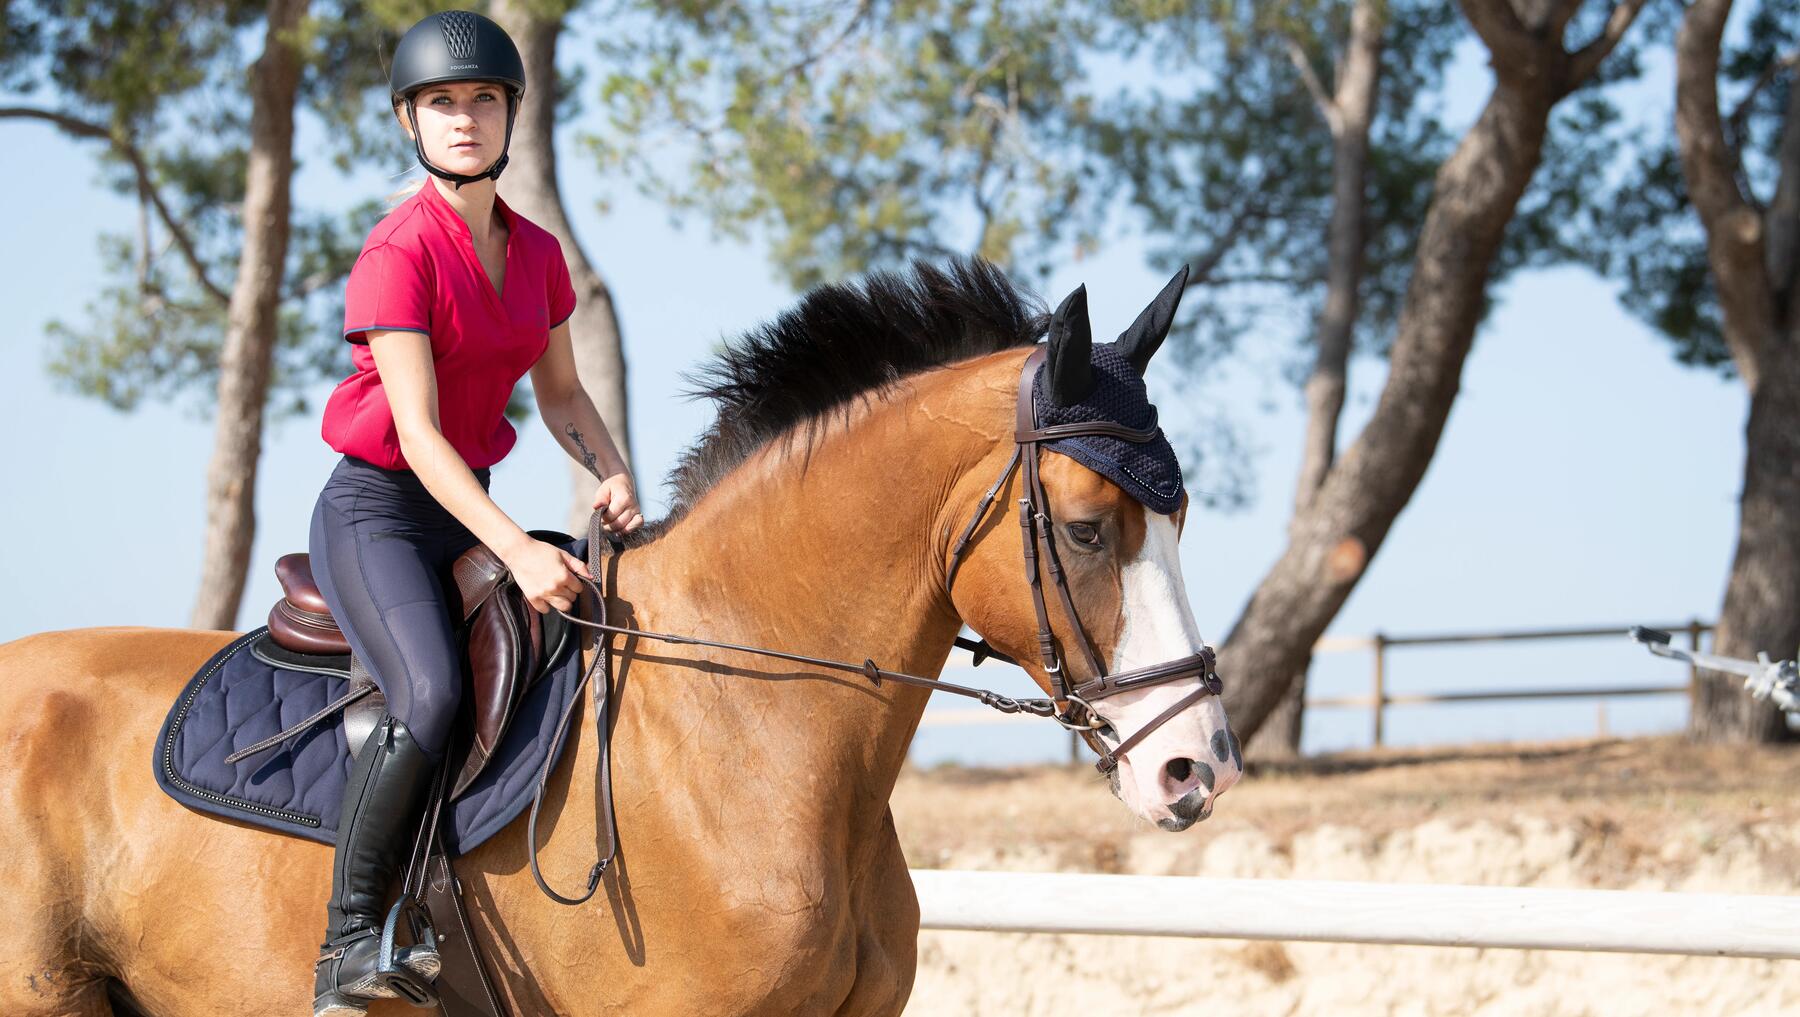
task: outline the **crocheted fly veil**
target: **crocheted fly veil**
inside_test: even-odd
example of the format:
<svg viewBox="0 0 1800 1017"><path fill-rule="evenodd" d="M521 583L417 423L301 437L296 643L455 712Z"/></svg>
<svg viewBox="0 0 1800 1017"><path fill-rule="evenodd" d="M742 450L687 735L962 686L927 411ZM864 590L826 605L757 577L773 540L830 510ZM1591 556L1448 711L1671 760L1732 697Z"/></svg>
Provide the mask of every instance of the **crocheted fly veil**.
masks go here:
<svg viewBox="0 0 1800 1017"><path fill-rule="evenodd" d="M1155 427L1158 413L1149 400L1143 376L1149 361L1167 334L1189 274L1185 264L1115 343L1092 344L1084 287L1079 287L1057 309L1050 322L1052 355L1040 370L1034 404L1038 426L1109 421L1142 431ZM1159 427L1150 441L1134 442L1106 435L1084 435L1047 442L1044 447L1067 456L1115 483L1155 513L1174 513L1181 503L1182 477L1176 454Z"/></svg>

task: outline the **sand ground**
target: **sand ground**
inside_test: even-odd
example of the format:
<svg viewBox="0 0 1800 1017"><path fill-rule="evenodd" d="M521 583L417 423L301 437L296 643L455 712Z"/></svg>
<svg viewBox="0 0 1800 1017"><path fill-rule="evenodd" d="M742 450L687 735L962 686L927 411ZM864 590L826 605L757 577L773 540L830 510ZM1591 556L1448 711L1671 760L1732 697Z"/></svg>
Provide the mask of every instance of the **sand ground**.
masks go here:
<svg viewBox="0 0 1800 1017"><path fill-rule="evenodd" d="M1800 749L1705 747L1659 738L1414 752L1389 750L1258 767L1222 800L1213 819L1182 834L1167 834L1130 817L1090 767L908 771L892 804L909 864L916 868L1100 872L1800 895ZM1431 1017L1442 1015L1594 1017L1800 1014L1800 962L1610 954L1126 937L924 932L910 1015L1296 1015Z"/></svg>

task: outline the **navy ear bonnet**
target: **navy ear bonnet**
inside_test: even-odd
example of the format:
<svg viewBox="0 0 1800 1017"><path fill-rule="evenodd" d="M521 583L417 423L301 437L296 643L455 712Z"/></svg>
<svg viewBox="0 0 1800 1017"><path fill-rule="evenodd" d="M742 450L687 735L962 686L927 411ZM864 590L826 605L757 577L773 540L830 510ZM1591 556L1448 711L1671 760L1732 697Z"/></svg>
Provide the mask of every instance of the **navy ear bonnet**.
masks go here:
<svg viewBox="0 0 1800 1017"><path fill-rule="evenodd" d="M1179 508L1183 486L1181 470L1173 448L1159 428L1152 440L1140 444L1102 435L1077 436L1044 443L1046 448L1067 456L1107 478L1157 514L1171 514ZM1034 407L1038 427L1108 420L1136 430L1155 426L1157 415L1139 371L1118 348L1123 341L1092 346L1092 389L1081 401L1065 406L1056 405L1050 394L1049 363L1040 368L1034 386Z"/></svg>

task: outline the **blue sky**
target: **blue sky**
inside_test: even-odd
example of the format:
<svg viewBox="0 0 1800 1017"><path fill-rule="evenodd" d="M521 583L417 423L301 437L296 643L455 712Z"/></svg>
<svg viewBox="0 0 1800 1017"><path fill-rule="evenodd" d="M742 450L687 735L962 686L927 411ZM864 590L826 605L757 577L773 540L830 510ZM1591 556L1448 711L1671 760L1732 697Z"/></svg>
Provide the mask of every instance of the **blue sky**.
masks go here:
<svg viewBox="0 0 1800 1017"><path fill-rule="evenodd" d="M1675 365L1664 342L1618 307L1611 286L1580 269L1520 273L1495 292L1496 308L1480 332L1434 464L1330 632L1351 635L1664 622L1716 615L1734 545L1746 399L1740 383ZM13 158L10 242L0 257L12 324L0 339L0 428L13 450L0 500L0 640L49 629L104 625L184 626L197 583L210 426L180 407L146 406L128 415L57 390L43 371L48 320L77 320L101 284L97 234L130 228L137 210L98 184L95 147L63 138L46 125L6 120L0 134ZM660 479L711 416L707 407L683 400L681 377L721 341L768 318L795 299L767 267L760 244L715 240L701 224L678 230L660 208L595 175L566 134L559 154L565 200L587 252L612 287L624 328L637 473L652 517L667 505ZM1153 372L1152 386L1168 428L1198 427L1203 402L1230 415L1252 439L1258 481L1249 511L1190 517L1182 548L1188 586L1202 633L1218 642L1282 547L1303 419L1299 394L1279 378L1286 338L1243 342L1238 359L1204 382ZM1679 682L1686 674L1620 640L1465 649L1390 651L1387 686L1394 691ZM304 548L313 500L336 458L311 417L277 422L266 436L258 498L258 534L240 627L256 626L278 593L271 567L278 554ZM1545 738L1593 733L1594 701L1391 709L1386 734L1398 745L1481 738ZM1144 238L1126 233L1079 261L1065 259L1042 294L1051 302L1086 282L1096 334L1120 330L1157 291L1165 275L1146 266ZM559 527L569 495L560 451L534 418L493 478L497 502L527 527ZM1065 743L1054 729L927 727L914 745L917 760L1001 761L1058 757ZM392 190L392 179L372 171L346 180L316 160L297 180L297 202L339 208ZM1686 709L1678 696L1607 702L1607 726L1619 733L1679 729ZM1309 718L1306 748L1319 751L1368 743L1366 711L1318 711ZM1486 67L1466 47L1452 77L1446 117L1460 131L1486 94ZM1318 695L1366 692L1367 654L1322 655L1313 672ZM1385 365L1356 361L1342 434L1352 437L1371 411ZM1638 113L1652 120L1671 103L1666 66L1644 83ZM1023 691L1024 680L992 667L951 676ZM302 156L319 139L310 123L299 136Z"/></svg>

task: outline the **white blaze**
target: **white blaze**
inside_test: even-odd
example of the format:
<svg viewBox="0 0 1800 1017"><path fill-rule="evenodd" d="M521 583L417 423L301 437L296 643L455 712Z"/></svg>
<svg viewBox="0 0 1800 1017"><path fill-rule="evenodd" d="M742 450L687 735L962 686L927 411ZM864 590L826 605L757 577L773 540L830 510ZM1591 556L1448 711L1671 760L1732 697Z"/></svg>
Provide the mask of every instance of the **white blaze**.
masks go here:
<svg viewBox="0 0 1800 1017"><path fill-rule="evenodd" d="M1121 569L1123 627L1113 657L1112 671L1120 673L1193 655L1204 646L1189 605L1178 558L1178 531L1174 517L1145 511L1145 538L1139 555ZM1221 761L1214 749L1214 733L1227 730L1225 712L1217 697L1207 697L1167 722L1131 749L1119 767L1120 796L1135 812L1153 821L1171 818L1169 806L1200 785L1199 767L1190 767L1185 779L1177 780L1167 772L1170 761L1185 760L1209 767L1213 778L1212 794L1221 793L1241 776L1240 765L1229 755ZM1123 693L1097 704L1097 708L1121 739L1130 737L1170 706L1199 688L1199 678L1188 678L1147 689Z"/></svg>
<svg viewBox="0 0 1800 1017"><path fill-rule="evenodd" d="M1123 616L1124 624L1115 654L1114 671L1125 671L1157 664L1196 652L1204 645L1189 607L1178 555L1178 533L1174 517L1145 511L1145 537L1139 555L1122 568Z"/></svg>

